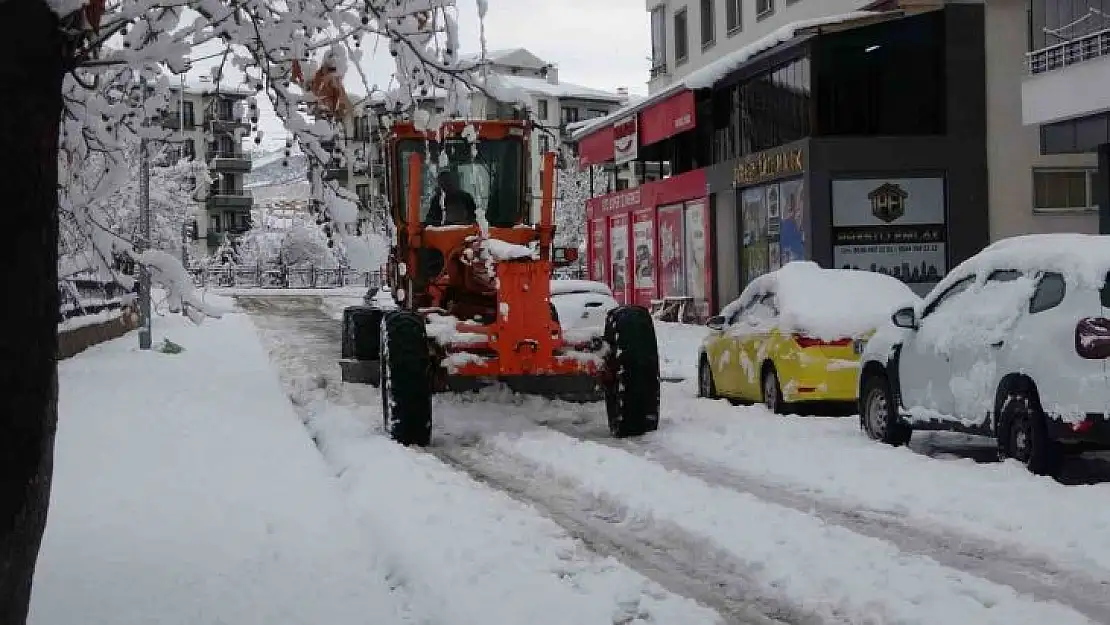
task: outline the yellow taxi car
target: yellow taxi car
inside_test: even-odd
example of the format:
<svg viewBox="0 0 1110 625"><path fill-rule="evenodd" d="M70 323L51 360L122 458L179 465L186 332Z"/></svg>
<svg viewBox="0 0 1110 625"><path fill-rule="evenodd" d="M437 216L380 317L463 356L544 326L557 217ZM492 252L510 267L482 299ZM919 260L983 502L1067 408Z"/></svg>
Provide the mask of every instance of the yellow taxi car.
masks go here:
<svg viewBox="0 0 1110 625"><path fill-rule="evenodd" d="M825 269L812 262L793 262L753 280L736 299L706 323L711 330L699 348L699 396L763 403L772 411L783 415L793 405L808 402L853 403L857 401L860 354L867 339L880 325L890 323L891 314L900 307L917 304L918 298L906 284L890 276L875 272L840 269Z"/></svg>

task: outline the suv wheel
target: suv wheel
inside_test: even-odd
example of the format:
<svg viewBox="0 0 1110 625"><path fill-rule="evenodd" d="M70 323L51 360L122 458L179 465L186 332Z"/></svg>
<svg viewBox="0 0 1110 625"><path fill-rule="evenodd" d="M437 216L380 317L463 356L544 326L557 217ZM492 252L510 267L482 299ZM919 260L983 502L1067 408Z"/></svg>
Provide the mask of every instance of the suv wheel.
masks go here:
<svg viewBox="0 0 1110 625"><path fill-rule="evenodd" d="M901 446L908 443L912 435L912 428L901 420L889 381L883 373L870 374L865 380L860 398L860 418L861 426L871 439L895 446Z"/></svg>
<svg viewBox="0 0 1110 625"><path fill-rule="evenodd" d="M1064 455L1061 445L1049 437L1046 417L1034 395L1026 390L1009 393L1003 403L999 415L998 449L1000 459L1012 458L1022 463L1034 474L1053 476L1059 471Z"/></svg>

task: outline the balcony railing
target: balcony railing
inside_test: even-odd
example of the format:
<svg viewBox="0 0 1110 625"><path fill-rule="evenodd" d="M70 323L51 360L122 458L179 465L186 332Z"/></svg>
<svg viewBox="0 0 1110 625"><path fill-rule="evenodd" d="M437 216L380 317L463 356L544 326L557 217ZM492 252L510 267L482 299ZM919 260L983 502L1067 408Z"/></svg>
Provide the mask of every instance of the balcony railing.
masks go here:
<svg viewBox="0 0 1110 625"><path fill-rule="evenodd" d="M1103 56L1110 56L1110 29L1104 29L1072 40L1027 53L1026 58L1027 71L1031 76L1069 66Z"/></svg>
<svg viewBox="0 0 1110 625"><path fill-rule="evenodd" d="M221 171L244 173L250 172L252 168L252 162L250 157L240 152L230 151L232 152L218 152L209 155L209 164L215 169Z"/></svg>
<svg viewBox="0 0 1110 625"><path fill-rule="evenodd" d="M249 210L253 205L253 198L250 191L236 191L218 190L210 193L207 199L206 204L209 209L242 209Z"/></svg>
<svg viewBox="0 0 1110 625"><path fill-rule="evenodd" d="M649 72L651 80L667 73L667 66L665 62L661 62L652 66Z"/></svg>

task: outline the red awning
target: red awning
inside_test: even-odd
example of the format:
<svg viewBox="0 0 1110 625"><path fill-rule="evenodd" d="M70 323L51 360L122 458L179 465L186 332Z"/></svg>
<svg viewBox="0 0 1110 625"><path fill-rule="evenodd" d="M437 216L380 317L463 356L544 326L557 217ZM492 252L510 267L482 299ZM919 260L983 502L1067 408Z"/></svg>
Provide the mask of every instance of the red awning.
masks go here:
<svg viewBox="0 0 1110 625"><path fill-rule="evenodd" d="M592 165L599 165L614 160L614 135L613 126L610 124L582 138L578 143L579 163L579 168L583 169Z"/></svg>
<svg viewBox="0 0 1110 625"><path fill-rule="evenodd" d="M694 92L689 90L684 90L646 108L640 112L640 144L646 146L663 140L680 133L694 128L696 124Z"/></svg>

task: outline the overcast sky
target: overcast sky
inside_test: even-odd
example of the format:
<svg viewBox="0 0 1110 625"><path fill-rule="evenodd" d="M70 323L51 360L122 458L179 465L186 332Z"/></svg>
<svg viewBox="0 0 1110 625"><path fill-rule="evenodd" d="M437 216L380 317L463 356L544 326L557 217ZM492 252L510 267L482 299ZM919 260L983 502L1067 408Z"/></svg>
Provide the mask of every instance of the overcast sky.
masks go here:
<svg viewBox="0 0 1110 625"><path fill-rule="evenodd" d="M627 87L632 94L645 95L650 53L649 17L644 0L489 0L489 9L485 21L487 46L489 50L523 47L545 60L558 66L560 80L614 92L619 87ZM480 50L479 23L474 0L459 0L461 54L476 53ZM383 47L380 53L371 56L372 42L365 41L366 54L362 64L371 83L385 87L394 69L393 61ZM261 125L266 136L265 147L271 149L279 147L285 134L271 109L265 105L262 115ZM361 80L348 76L349 88L361 84Z"/></svg>

